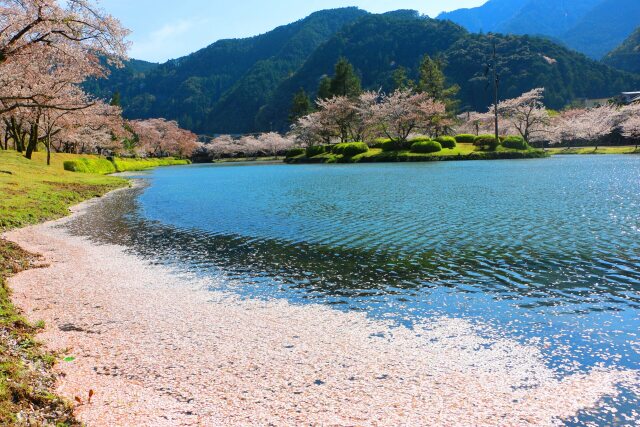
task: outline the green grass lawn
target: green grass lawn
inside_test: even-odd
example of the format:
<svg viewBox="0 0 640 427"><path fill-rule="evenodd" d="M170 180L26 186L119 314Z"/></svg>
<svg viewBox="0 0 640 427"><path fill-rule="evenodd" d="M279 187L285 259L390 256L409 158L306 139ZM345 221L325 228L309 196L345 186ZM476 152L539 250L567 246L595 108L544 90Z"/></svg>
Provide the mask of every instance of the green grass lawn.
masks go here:
<svg viewBox="0 0 640 427"><path fill-rule="evenodd" d="M636 149L636 146L601 146L596 149L593 147L577 147L573 148L557 147L547 149L548 152L553 155L564 154L640 154L640 149Z"/></svg>
<svg viewBox="0 0 640 427"><path fill-rule="evenodd" d="M63 169L64 161L77 159L81 156L65 154L54 154L51 166L46 166L46 159L44 153L35 153L32 161L26 159L18 153L10 151L0 151L0 229L13 228L61 217L67 214L69 207L82 201L93 197L100 196L116 188L127 186L128 182L121 178L97 175L68 172Z"/></svg>
<svg viewBox="0 0 640 427"><path fill-rule="evenodd" d="M52 393L54 386L54 379L50 370L57 357L44 351L35 339L37 328L26 321L11 302L10 291L6 285L6 279L11 275L30 267L35 256L4 240L0 239L0 339L0 425L55 425L62 426L81 425L73 418L71 406ZM102 195L114 189L127 186L128 182L124 179L99 175L68 172L63 169L64 161L77 160L80 156L67 154L53 154L51 167L46 165L46 154L36 152L30 162L17 152L0 150L0 231L19 227L65 216L70 206L90 198ZM18 413L29 421L18 422ZM81 156L88 159L96 156Z"/></svg>

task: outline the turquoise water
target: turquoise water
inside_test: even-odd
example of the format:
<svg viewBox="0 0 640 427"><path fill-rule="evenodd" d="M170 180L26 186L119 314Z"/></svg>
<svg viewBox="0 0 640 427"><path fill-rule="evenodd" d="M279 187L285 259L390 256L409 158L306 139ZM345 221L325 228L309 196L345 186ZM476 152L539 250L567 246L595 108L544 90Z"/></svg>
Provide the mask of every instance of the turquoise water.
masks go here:
<svg viewBox="0 0 640 427"><path fill-rule="evenodd" d="M296 303L324 303L342 310L359 310L406 325L436 315L459 316L489 324L518 340L543 337L550 365L561 374L586 370L599 364L640 370L640 156L566 156L536 160L364 165L227 165L160 168L148 175L148 187L120 194L97 206L92 213L73 222L70 228L99 240L127 245L139 254L182 269L226 279L228 289L250 298L284 298ZM610 404L618 409L618 417L638 405L638 397L629 392ZM576 425L593 420L599 425L617 424L615 415L584 413Z"/></svg>

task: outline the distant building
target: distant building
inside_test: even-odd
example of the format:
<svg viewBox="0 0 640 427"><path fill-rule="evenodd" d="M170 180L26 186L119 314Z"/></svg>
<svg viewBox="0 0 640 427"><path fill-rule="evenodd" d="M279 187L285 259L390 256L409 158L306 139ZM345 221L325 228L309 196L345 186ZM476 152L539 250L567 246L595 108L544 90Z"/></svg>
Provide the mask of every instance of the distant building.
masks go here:
<svg viewBox="0 0 640 427"><path fill-rule="evenodd" d="M602 98L598 99L583 99L577 103L579 107L588 108L594 108L604 106L609 104L611 100L611 98Z"/></svg>
<svg viewBox="0 0 640 427"><path fill-rule="evenodd" d="M640 91L636 91L634 92L622 92L620 96L622 103L627 104L640 103Z"/></svg>

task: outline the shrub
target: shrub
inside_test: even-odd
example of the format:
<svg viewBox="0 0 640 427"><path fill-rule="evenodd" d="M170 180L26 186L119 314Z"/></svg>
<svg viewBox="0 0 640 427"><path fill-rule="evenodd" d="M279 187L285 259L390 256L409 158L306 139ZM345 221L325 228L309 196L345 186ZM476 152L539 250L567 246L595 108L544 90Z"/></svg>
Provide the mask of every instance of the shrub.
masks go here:
<svg viewBox="0 0 640 427"><path fill-rule="evenodd" d="M439 152L443 149L440 143L436 141L429 140L425 141L415 142L411 147L411 151L417 153L434 153Z"/></svg>
<svg viewBox="0 0 640 427"><path fill-rule="evenodd" d="M409 146L410 146L417 142L425 142L433 140L430 137L426 136L418 136L408 140Z"/></svg>
<svg viewBox="0 0 640 427"><path fill-rule="evenodd" d="M507 148L519 150L528 150L529 146L524 139L520 136L507 136L502 143L503 146Z"/></svg>
<svg viewBox="0 0 640 427"><path fill-rule="evenodd" d="M311 146L306 148L305 153L308 158L314 157L318 155L323 154L327 151L325 146Z"/></svg>
<svg viewBox="0 0 640 427"><path fill-rule="evenodd" d="M494 135L480 135L475 138L474 145L475 145L484 149L486 147L491 151L495 151L500 144L500 140L496 139Z"/></svg>
<svg viewBox="0 0 640 427"><path fill-rule="evenodd" d="M397 151L403 149L403 145L400 141L394 140L386 140L386 141L382 143L382 150L386 152L393 151Z"/></svg>
<svg viewBox="0 0 640 427"><path fill-rule="evenodd" d="M460 134L455 136L455 139L457 143L475 143L476 136L471 134Z"/></svg>
<svg viewBox="0 0 640 427"><path fill-rule="evenodd" d="M286 158L290 158L297 157L301 155L305 154L306 150L303 148L293 148L286 152Z"/></svg>
<svg viewBox="0 0 640 427"><path fill-rule="evenodd" d="M375 138L370 145L373 148L383 148L383 144L388 142L391 141L389 138Z"/></svg>
<svg viewBox="0 0 640 427"><path fill-rule="evenodd" d="M96 158L97 159L82 158L78 158L80 159L65 161L63 164L65 170L73 172L100 174L110 174L116 172L116 168L112 162L106 159Z"/></svg>
<svg viewBox="0 0 640 427"><path fill-rule="evenodd" d="M457 145L456 140L454 137L448 136L441 136L437 138L434 140L441 144L442 148L450 149L454 149Z"/></svg>
<svg viewBox="0 0 640 427"><path fill-rule="evenodd" d="M335 145L331 151L335 154L341 154L347 157L351 157L360 154L365 153L370 149L365 143L361 142L352 142L350 143L343 143Z"/></svg>
<svg viewBox="0 0 640 427"><path fill-rule="evenodd" d="M140 171L162 166L185 165L192 163L188 160L184 159L177 159L170 157L164 158L151 158L147 159L137 158L115 158L111 159L117 171L117 172L134 171Z"/></svg>

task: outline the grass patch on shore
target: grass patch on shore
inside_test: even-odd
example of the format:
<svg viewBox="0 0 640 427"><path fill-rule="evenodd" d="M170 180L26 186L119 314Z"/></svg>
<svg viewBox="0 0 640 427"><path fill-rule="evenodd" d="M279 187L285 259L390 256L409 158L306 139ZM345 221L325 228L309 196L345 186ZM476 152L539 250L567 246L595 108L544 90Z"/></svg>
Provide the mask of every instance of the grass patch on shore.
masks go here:
<svg viewBox="0 0 640 427"><path fill-rule="evenodd" d="M148 159L136 158L98 158L81 156L83 157L64 161L64 169L68 171L75 172L98 174L106 175L118 172L137 171L142 171L159 167L164 166L187 165L192 163L188 160L184 159L166 158L152 158Z"/></svg>
<svg viewBox="0 0 640 427"><path fill-rule="evenodd" d="M596 147L555 147L547 149L548 152L553 155L570 155L574 154L578 155L595 154L640 154L640 149L636 149L635 145L631 146L599 146L596 151Z"/></svg>
<svg viewBox="0 0 640 427"><path fill-rule="evenodd" d="M0 364L0 425L37 425L80 426L81 424L74 418L72 406L52 393L55 386L55 376L51 373L51 369L56 360L55 356L44 351L35 339L37 328L27 322L12 303L6 281L8 277L26 269L31 268L37 257L0 238L0 327L2 331L0 338L0 353L2 357Z"/></svg>
<svg viewBox="0 0 640 427"><path fill-rule="evenodd" d="M154 158L150 159L132 158L114 158L112 162L117 172L136 171L142 171L158 167L167 166L187 165L192 163L190 161L185 159L165 158Z"/></svg>
<svg viewBox="0 0 640 427"><path fill-rule="evenodd" d="M56 154L52 159L52 166L46 166L46 157L41 153L35 153L33 160L28 160L18 153L11 151L0 151L0 229L14 228L58 218L67 215L69 207L85 200L102 195L114 189L127 186L128 182L121 178L89 174L68 172L62 168L65 161L77 160L81 156ZM98 157L87 157L92 160Z"/></svg>
<svg viewBox="0 0 640 427"><path fill-rule="evenodd" d="M349 157L332 153L323 153L313 157L309 158L303 155L287 159L287 163L364 163L387 162L418 162L441 161L470 160L520 159L529 158L540 158L548 156L544 151L532 149L526 150L517 150L500 147L495 151L481 151L472 144L462 143L451 149L444 149L435 153L416 153L409 150L385 151L379 148L371 148L368 152Z"/></svg>
<svg viewBox="0 0 640 427"><path fill-rule="evenodd" d="M253 162L270 162L281 161L282 157L267 156L269 157L246 157L226 158L214 160L213 163L230 163Z"/></svg>

